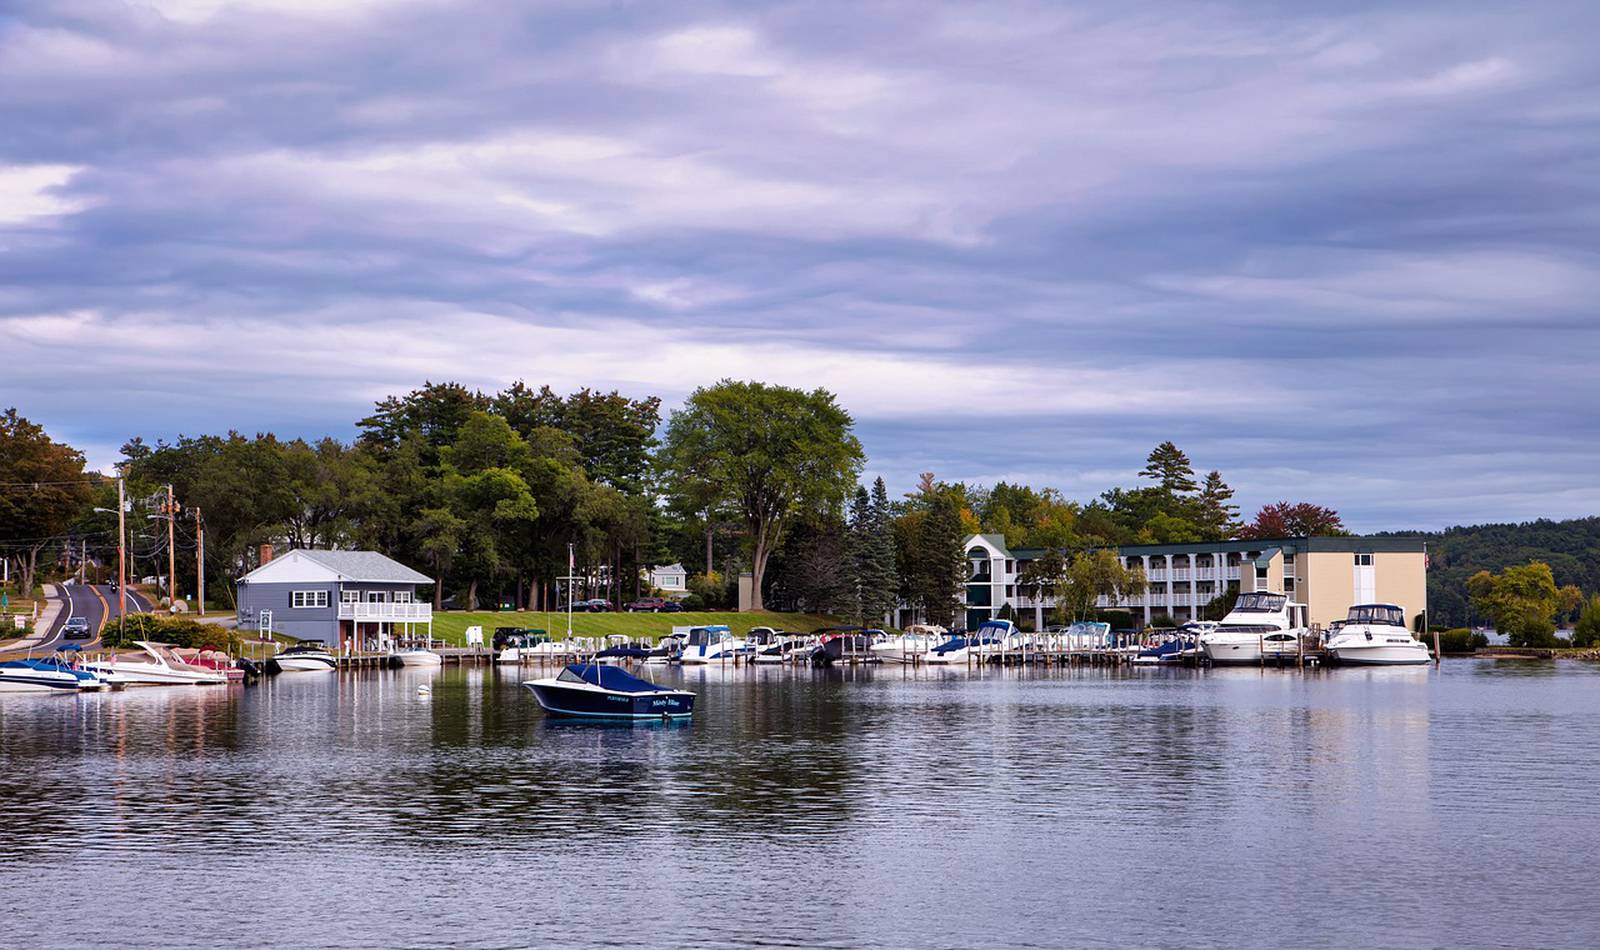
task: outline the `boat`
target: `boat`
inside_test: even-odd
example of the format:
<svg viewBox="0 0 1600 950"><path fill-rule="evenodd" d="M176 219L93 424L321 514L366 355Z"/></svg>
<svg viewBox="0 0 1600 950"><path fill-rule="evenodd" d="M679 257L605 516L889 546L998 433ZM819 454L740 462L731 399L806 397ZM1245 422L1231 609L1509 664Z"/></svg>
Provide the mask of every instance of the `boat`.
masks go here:
<svg viewBox="0 0 1600 950"><path fill-rule="evenodd" d="M106 658L82 663L81 667L111 686L214 685L226 684L227 676L222 672L187 663L175 653L173 645L149 641L135 641L134 646L140 647L141 653L116 653Z"/></svg>
<svg viewBox="0 0 1600 950"><path fill-rule="evenodd" d="M41 658L29 658L0 662L0 693L75 693L82 690L99 690L104 683L90 671L77 669L58 655Z"/></svg>
<svg viewBox="0 0 1600 950"><path fill-rule="evenodd" d="M729 627L724 624L691 628L678 660L686 664L702 664L714 662L734 662L746 645L744 641L733 636Z"/></svg>
<svg viewBox="0 0 1600 950"><path fill-rule="evenodd" d="M1157 643L1145 645L1133 658L1131 662L1137 665L1176 665L1195 657L1201 652L1199 644L1199 637L1217 629L1218 623L1201 621L1187 623Z"/></svg>
<svg viewBox="0 0 1600 950"><path fill-rule="evenodd" d="M221 672L230 683L244 682L247 678L248 670L225 653L214 649L207 648L198 650L177 649L173 652L190 665Z"/></svg>
<svg viewBox="0 0 1600 950"><path fill-rule="evenodd" d="M746 656L749 662L761 664L774 664L787 662L793 652L801 646L801 638L781 632L769 627L759 626L751 629L746 638L748 649Z"/></svg>
<svg viewBox="0 0 1600 950"><path fill-rule="evenodd" d="M496 664L515 664L527 662L548 662L570 656L573 651L572 645L565 641L553 641L547 635L539 634L514 637L507 640L506 645L496 655L495 660Z"/></svg>
<svg viewBox="0 0 1600 950"><path fill-rule="evenodd" d="M1330 631L1325 642L1327 651L1334 661L1343 665L1419 665L1429 663L1432 658L1426 645L1415 638L1406 626L1404 609L1394 604L1361 604L1350 607L1345 621L1335 630Z"/></svg>
<svg viewBox="0 0 1600 950"><path fill-rule="evenodd" d="M421 668L443 666L443 657L439 654L421 647L414 647L394 652L389 655L389 660L392 666L408 668L416 667Z"/></svg>
<svg viewBox="0 0 1600 950"><path fill-rule="evenodd" d="M654 664L676 662L681 652L685 637L673 633L663 637L651 648L643 659L643 663Z"/></svg>
<svg viewBox="0 0 1600 950"><path fill-rule="evenodd" d="M337 670L337 659L329 652L321 641L308 640L300 642L273 656L269 661L269 667L275 667L278 672L324 672Z"/></svg>
<svg viewBox="0 0 1600 950"><path fill-rule="evenodd" d="M1241 593L1234 607L1214 629L1197 637L1206 660L1213 664L1257 664L1268 658L1279 659L1295 656L1300 647L1300 637L1304 631L1305 605L1289 602L1286 594L1263 591Z"/></svg>
<svg viewBox="0 0 1600 950"><path fill-rule="evenodd" d="M618 667L599 664L569 664L556 677L526 681L522 685L532 691L543 709L552 716L612 720L664 720L688 718L692 714L695 698L693 692L662 687L633 675Z"/></svg>
<svg viewBox="0 0 1600 950"><path fill-rule="evenodd" d="M873 644L885 634L882 630L846 626L820 629L813 634L817 639L809 657L813 666L827 666L837 662L878 662L882 659L872 651Z"/></svg>
<svg viewBox="0 0 1600 950"><path fill-rule="evenodd" d="M600 662L619 662L631 659L647 659L652 652L652 648L634 643L632 639L624 635L610 635L605 638L606 646L595 654L595 661Z"/></svg>
<svg viewBox="0 0 1600 950"><path fill-rule="evenodd" d="M946 665L965 664L979 656L985 649L1004 642L1016 632L1015 624L1008 620L991 620L981 623L978 629L969 635L963 632L953 636L933 648L925 658L925 662L936 665Z"/></svg>
<svg viewBox="0 0 1600 950"><path fill-rule="evenodd" d="M872 645L872 652L884 662L899 663L913 663L924 657L937 645L948 638L948 631L943 626L918 624L907 627L901 635L888 637Z"/></svg>

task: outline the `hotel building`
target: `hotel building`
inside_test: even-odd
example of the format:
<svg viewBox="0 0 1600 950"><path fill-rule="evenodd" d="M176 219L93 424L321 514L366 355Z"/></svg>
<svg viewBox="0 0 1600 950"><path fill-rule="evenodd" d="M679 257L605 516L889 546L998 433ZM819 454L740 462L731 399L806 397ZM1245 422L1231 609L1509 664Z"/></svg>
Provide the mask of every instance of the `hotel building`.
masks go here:
<svg viewBox="0 0 1600 950"><path fill-rule="evenodd" d="M1199 618L1208 603L1230 589L1242 592L1265 590L1286 593L1292 602L1307 604L1309 623L1325 626L1344 617L1351 604L1380 602L1400 605L1412 623L1425 609L1425 555L1423 539L1387 537L1304 537L1282 539L1123 546L1116 551L1126 565L1142 567L1150 584L1146 594L1114 603L1100 597L1100 608L1130 610L1136 623L1148 624L1155 616L1166 615L1180 623ZM1016 581L1031 561L1046 552L1039 549L1008 550L1002 535L973 534L965 543L971 573L966 586L965 619L968 629L997 616L1007 604L1017 624L1039 630L1053 621L1054 597L1046 592L1036 599L1021 596Z"/></svg>

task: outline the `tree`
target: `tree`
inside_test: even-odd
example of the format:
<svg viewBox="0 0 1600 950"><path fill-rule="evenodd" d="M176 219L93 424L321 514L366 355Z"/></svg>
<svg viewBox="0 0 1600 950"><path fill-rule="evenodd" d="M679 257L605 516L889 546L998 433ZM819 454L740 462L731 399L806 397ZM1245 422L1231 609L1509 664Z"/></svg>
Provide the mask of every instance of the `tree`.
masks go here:
<svg viewBox="0 0 1600 950"><path fill-rule="evenodd" d="M1576 647L1591 647L1600 644L1600 594L1594 594L1584 603L1582 612L1572 633L1572 645Z"/></svg>
<svg viewBox="0 0 1600 950"><path fill-rule="evenodd" d="M1338 513L1333 509L1309 503L1280 502L1262 507L1251 523L1243 526L1238 533L1238 538L1254 540L1277 538L1323 536L1338 536L1348 534Z"/></svg>
<svg viewBox="0 0 1600 950"><path fill-rule="evenodd" d="M907 600L914 608L920 608L927 622L953 627L957 611L962 600L969 569L962 543L968 533L961 517L962 507L958 494L936 488L925 502L927 510L920 512L907 546L908 581Z"/></svg>
<svg viewBox="0 0 1600 950"><path fill-rule="evenodd" d="M768 560L782 539L783 531L799 513L837 508L846 496L865 458L853 431L853 421L831 393L820 389L809 392L761 383L725 380L692 394L683 410L673 413L667 433L665 459L670 478L680 482L704 484L709 496L738 507L751 548L752 610L764 609L763 589Z"/></svg>
<svg viewBox="0 0 1600 950"><path fill-rule="evenodd" d="M1508 567L1498 575L1482 570L1468 580L1467 586L1473 610L1489 619L1498 632L1505 635L1512 646L1546 646L1552 641L1555 628L1554 618L1561 612L1570 612L1582 598L1575 587L1557 588L1550 566L1542 562L1532 561L1523 565Z"/></svg>
<svg viewBox="0 0 1600 950"><path fill-rule="evenodd" d="M525 476L534 465L526 444L502 418L475 410L458 426L456 442L440 450L444 476L442 489L447 508L461 526L451 530L461 541L459 554L464 558L469 581L467 607L475 610L481 581L491 579L513 566L512 554L540 514L538 506ZM436 532L435 538L446 536L447 532Z"/></svg>
<svg viewBox="0 0 1600 950"><path fill-rule="evenodd" d="M85 459L78 450L52 440L40 426L19 415L14 407L0 414L0 544L22 551L19 592L30 597L37 578L38 556L40 551L90 511L93 494L91 478L85 474Z"/></svg>
<svg viewBox="0 0 1600 950"><path fill-rule="evenodd" d="M1209 535L1211 540L1226 539L1236 531L1239 508L1230 502L1235 493L1223 480L1219 471L1213 470L1206 474L1198 495L1199 520L1202 527Z"/></svg>
<svg viewBox="0 0 1600 950"><path fill-rule="evenodd" d="M1160 490L1173 497L1190 494L1197 490L1192 465L1188 457L1172 441L1164 441L1153 450L1147 458L1147 465L1140 473L1141 477L1151 478L1156 481Z"/></svg>
<svg viewBox="0 0 1600 950"><path fill-rule="evenodd" d="M877 478L870 493L865 487L858 488L850 513L848 554L851 619L863 626L880 623L894 608L897 598L897 577L893 529L890 523L890 505L884 480Z"/></svg>

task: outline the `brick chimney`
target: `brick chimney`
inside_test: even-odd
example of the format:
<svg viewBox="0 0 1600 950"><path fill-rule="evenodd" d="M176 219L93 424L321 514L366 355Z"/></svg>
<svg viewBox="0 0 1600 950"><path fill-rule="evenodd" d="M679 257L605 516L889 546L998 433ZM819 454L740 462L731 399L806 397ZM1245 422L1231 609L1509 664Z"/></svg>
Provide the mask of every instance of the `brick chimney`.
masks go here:
<svg viewBox="0 0 1600 950"><path fill-rule="evenodd" d="M259 546L259 561L258 566L263 566L270 562L273 558L273 546L269 543L264 543Z"/></svg>

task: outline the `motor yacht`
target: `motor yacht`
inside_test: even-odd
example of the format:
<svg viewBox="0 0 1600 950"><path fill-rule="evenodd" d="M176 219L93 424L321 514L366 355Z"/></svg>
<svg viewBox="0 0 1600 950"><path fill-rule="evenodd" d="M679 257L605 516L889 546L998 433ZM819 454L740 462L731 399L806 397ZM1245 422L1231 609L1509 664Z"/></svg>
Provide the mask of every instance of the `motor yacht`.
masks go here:
<svg viewBox="0 0 1600 950"><path fill-rule="evenodd" d="M728 663L735 662L745 646L744 640L733 636L729 627L725 625L712 625L703 627L695 627L690 630L679 657L680 662L687 664L703 664L717 662Z"/></svg>
<svg viewBox="0 0 1600 950"><path fill-rule="evenodd" d="M297 672L327 672L337 670L338 664L337 659L321 641L306 640L289 647L273 656L268 662L268 667L282 673Z"/></svg>
<svg viewBox="0 0 1600 950"><path fill-rule="evenodd" d="M522 685L532 691L542 708L552 716L614 720L684 719L692 715L695 697L693 692L666 688L634 676L621 668L599 664L569 664L557 677L526 681Z"/></svg>
<svg viewBox="0 0 1600 950"><path fill-rule="evenodd" d="M1364 604L1351 606L1343 624L1328 634L1324 647L1338 664L1363 665L1417 665L1429 663L1432 658L1426 645L1414 638L1406 625L1403 608L1390 604Z"/></svg>
<svg viewBox="0 0 1600 950"><path fill-rule="evenodd" d="M141 653L115 653L106 658L84 662L81 667L108 684L114 686L211 685L219 685L228 682L225 673L187 663L175 653L172 645L148 641L135 641L134 646L140 647Z"/></svg>
<svg viewBox="0 0 1600 950"><path fill-rule="evenodd" d="M1268 658L1276 659L1295 656L1299 649L1301 636L1305 631L1306 605L1289 602L1286 594L1264 591L1241 593L1234 607L1213 630L1198 637L1200 647L1206 659L1213 664L1257 664Z"/></svg>
<svg viewBox="0 0 1600 950"><path fill-rule="evenodd" d="M884 662L906 664L923 659L934 647L948 639L948 631L943 626L915 624L907 627L901 635L888 637L871 645L872 652Z"/></svg>

